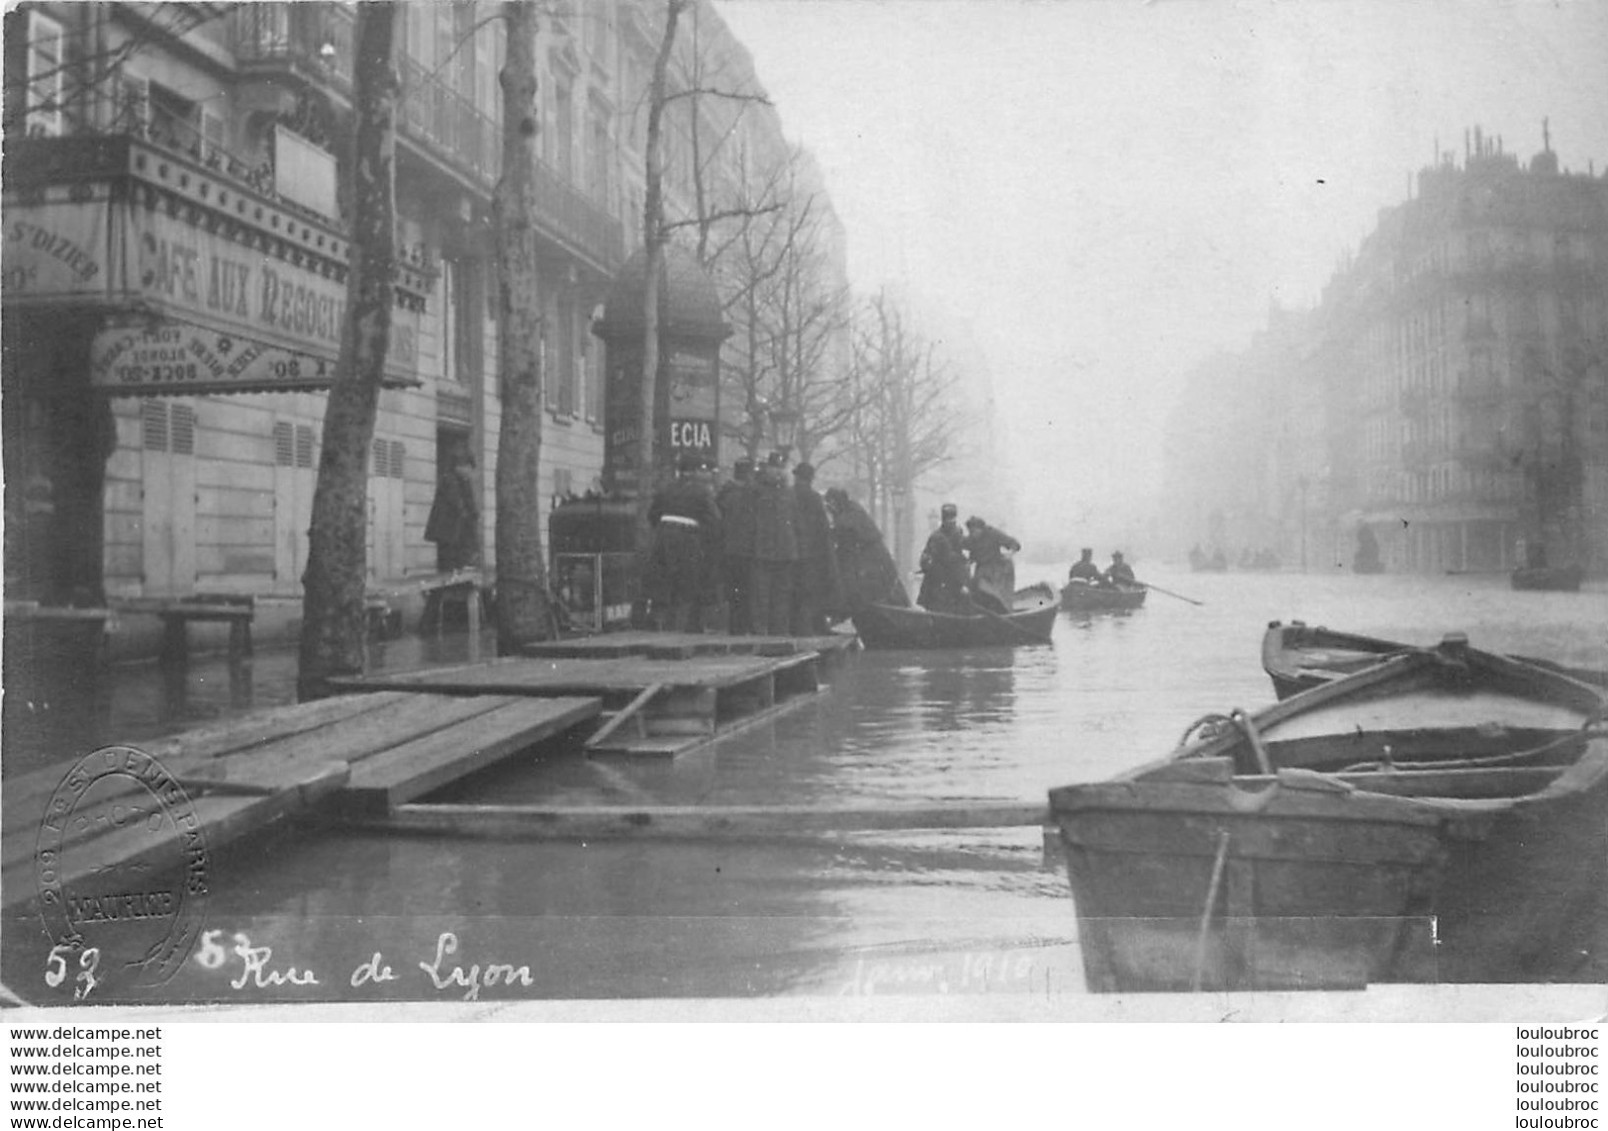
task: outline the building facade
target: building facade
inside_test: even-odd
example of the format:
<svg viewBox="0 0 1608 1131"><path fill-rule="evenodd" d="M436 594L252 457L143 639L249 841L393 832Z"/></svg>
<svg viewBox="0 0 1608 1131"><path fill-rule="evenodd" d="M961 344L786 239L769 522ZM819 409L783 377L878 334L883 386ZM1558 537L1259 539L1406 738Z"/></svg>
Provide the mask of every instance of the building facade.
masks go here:
<svg viewBox="0 0 1608 1131"><path fill-rule="evenodd" d="M1209 436L1173 436L1169 445L1169 502L1183 531L1240 543L1260 528L1280 541L1283 564L1351 568L1361 541L1377 542L1383 567L1394 572L1500 572L1539 560L1608 573L1608 176L1564 171L1549 142L1526 164L1474 129L1460 165L1450 154L1420 172L1412 198L1380 212L1378 225L1331 278L1316 309L1294 323L1277 316L1249 350L1221 359L1192 383L1177 425L1236 438L1236 470L1227 475Z"/></svg>
<svg viewBox="0 0 1608 1131"><path fill-rule="evenodd" d="M352 126L353 8L338 4L35 4L6 14L4 376L8 596L87 604L118 596L179 596L212 591L299 596L326 397L340 339L348 258L345 170ZM424 537L438 480L460 450L474 455L480 495L479 559L491 569L497 432L496 253L490 201L500 171L503 26L494 3L400 4L397 206L404 263L397 285L390 362L370 456L368 576L382 588L440 569L439 547ZM545 397L541 491L552 500L596 486L604 452L603 346L590 327L617 271L640 242L647 84L663 24L662 5L645 0L583 0L542 13L537 48L542 123L537 171ZM672 209L693 207L694 130L682 108L667 141ZM774 113L743 120L740 132L781 144ZM731 50L713 8L698 6L698 26ZM736 81L759 89L745 52L735 51ZM709 175L736 165L737 146Z"/></svg>

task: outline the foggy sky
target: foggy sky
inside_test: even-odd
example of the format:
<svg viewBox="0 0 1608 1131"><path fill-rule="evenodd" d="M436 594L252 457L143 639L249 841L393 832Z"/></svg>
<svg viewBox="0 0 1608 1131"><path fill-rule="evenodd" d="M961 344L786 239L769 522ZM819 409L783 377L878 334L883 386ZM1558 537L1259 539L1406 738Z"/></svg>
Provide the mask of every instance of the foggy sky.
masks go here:
<svg viewBox="0 0 1608 1131"><path fill-rule="evenodd" d="M1492 1L1275 3L1175 0L716 0L721 15L750 52L790 136L817 156L848 237L850 280L861 288L898 284L961 321L985 355L1008 430L1022 537L1052 537L1092 507L1119 524L1123 484L1159 490L1161 429L1186 370L1213 350L1242 348L1265 322L1270 304L1310 308L1343 256L1372 230L1379 209L1407 199L1409 175L1431 162L1437 141L1462 163L1465 131L1478 125L1525 161L1541 147L1544 116L1565 170L1608 169L1608 4Z"/></svg>

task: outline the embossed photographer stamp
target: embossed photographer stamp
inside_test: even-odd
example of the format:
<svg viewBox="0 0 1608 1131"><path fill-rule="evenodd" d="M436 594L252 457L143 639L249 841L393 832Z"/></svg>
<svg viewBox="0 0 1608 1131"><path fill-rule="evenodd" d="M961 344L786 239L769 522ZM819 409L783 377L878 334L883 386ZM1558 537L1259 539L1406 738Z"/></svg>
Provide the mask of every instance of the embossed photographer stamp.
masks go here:
<svg viewBox="0 0 1608 1131"><path fill-rule="evenodd" d="M208 857L204 834L191 797L156 758L132 746L116 745L95 750L76 762L53 792L41 822L34 859L41 914L53 945L45 973L46 986L77 1001L89 998L97 988L149 987L166 983L180 968L202 932L208 887Z"/></svg>

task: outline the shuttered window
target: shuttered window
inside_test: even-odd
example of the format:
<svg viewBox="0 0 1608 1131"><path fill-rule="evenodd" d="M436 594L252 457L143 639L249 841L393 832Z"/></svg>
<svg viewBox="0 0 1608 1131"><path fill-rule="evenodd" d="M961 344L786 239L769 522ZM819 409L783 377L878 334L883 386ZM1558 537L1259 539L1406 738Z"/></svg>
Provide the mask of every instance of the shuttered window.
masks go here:
<svg viewBox="0 0 1608 1131"><path fill-rule="evenodd" d="M170 422L170 444L172 453L183 455L193 455L195 448L196 417L194 409L186 405L172 405L171 409Z"/></svg>
<svg viewBox="0 0 1608 1131"><path fill-rule="evenodd" d="M161 402L147 401L142 404L141 418L142 428L142 446L147 450L166 451L168 447L168 421L167 406Z"/></svg>

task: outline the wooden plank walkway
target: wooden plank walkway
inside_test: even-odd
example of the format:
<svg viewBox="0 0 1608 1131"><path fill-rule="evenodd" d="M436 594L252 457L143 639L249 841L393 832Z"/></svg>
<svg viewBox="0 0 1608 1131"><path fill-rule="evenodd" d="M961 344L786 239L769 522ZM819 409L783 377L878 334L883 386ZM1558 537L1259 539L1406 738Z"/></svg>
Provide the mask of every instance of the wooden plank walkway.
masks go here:
<svg viewBox="0 0 1608 1131"><path fill-rule="evenodd" d="M505 839L591 840L620 839L658 839L681 840L773 838L854 832L993 827L1044 827L1052 822L1043 802L1001 801L957 801L953 802L739 806L572 806L445 804L412 804L400 806L369 824L398 831Z"/></svg>
<svg viewBox="0 0 1608 1131"><path fill-rule="evenodd" d="M819 653L807 650L776 656L725 652L672 660L630 653L610 658L515 657L411 671L376 673L331 681L342 689L405 690L467 696L516 695L539 697L579 695L600 698L612 717L587 748L588 752L670 756L710 741L817 694L821 688Z"/></svg>
<svg viewBox="0 0 1608 1131"><path fill-rule="evenodd" d="M633 630L527 644L520 649L524 655L550 658L605 659L633 656L643 656L656 659L683 659L702 656L728 655L789 656L812 652L828 660L837 661L858 647L858 638L851 633L834 633L817 637L797 637L654 632Z"/></svg>
<svg viewBox="0 0 1608 1131"><path fill-rule="evenodd" d="M353 813L380 814L598 716L603 706L598 698L560 696L538 699L520 696L461 697L399 692L346 696L258 712L138 745L182 786L195 811L209 851L287 815L325 806ZM10 906L34 896L33 858L49 800L78 759L5 779L0 817L0 903ZM111 865L134 865L160 854L161 836L104 820L70 822L63 838L63 882L70 886ZM125 774L102 777L93 787L92 808L101 813L124 798L134 805L145 788Z"/></svg>

